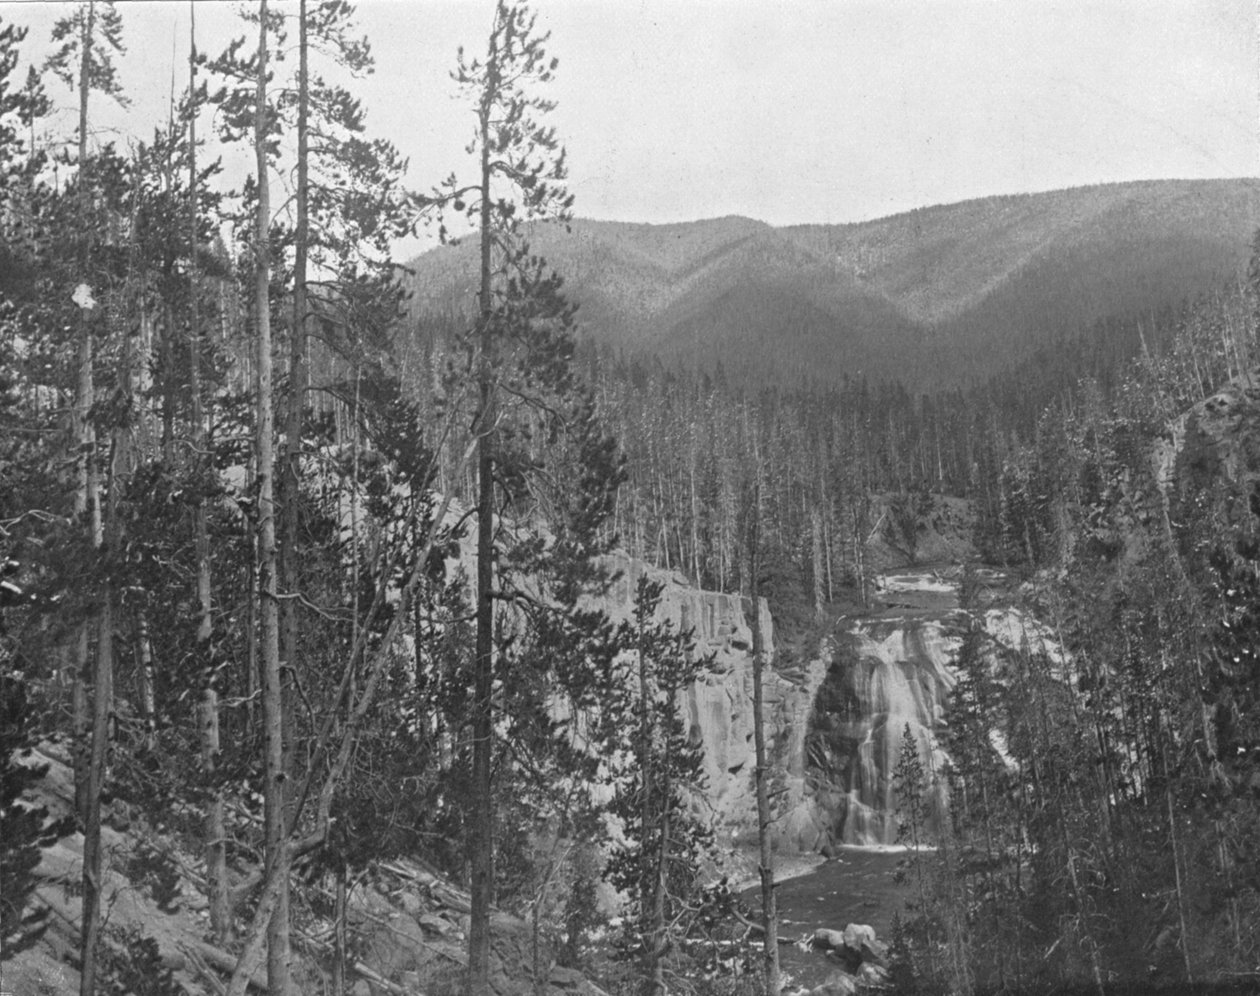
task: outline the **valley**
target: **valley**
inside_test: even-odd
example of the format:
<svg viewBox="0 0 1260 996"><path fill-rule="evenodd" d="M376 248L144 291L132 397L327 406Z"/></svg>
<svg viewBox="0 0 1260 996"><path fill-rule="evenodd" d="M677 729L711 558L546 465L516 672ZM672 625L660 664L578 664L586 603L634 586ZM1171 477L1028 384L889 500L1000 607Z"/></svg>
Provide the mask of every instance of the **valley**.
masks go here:
<svg viewBox="0 0 1260 996"><path fill-rule="evenodd" d="M357 88L374 66L350 2L260 2L207 42L193 21L230 12L188 9L187 89L136 134L115 133L105 106L126 111L125 24L145 24L139 52L168 51L149 6L92 1L48 6L44 38L0 10L0 981L4 996L956 996L1255 991L1260 984L1260 179L1203 170L1025 193L961 200L848 224L831 208L774 224L752 218L762 194L716 218L657 224L582 217L562 135L550 28L521 0L491 4L485 48L456 49L449 74L465 152L457 169L417 178L401 148L374 134ZM440 103L398 75L389 105L427 145ZM810 208L851 176L780 177L778 159L748 191L785 187ZM452 10L391 5L418 45ZM758 904L773 863L783 871L777 918ZM638 83L598 91L601 112L623 93L650 98ZM1024 170L990 190L1033 187Z"/></svg>

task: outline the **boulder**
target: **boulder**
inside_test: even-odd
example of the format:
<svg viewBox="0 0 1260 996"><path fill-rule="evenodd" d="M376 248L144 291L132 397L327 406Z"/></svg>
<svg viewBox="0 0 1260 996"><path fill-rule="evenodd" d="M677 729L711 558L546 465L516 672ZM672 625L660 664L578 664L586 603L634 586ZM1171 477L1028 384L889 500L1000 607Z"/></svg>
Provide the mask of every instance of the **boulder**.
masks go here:
<svg viewBox="0 0 1260 996"><path fill-rule="evenodd" d="M886 967L888 950L887 945L877 939L874 929L868 925L856 924L846 925L843 934L845 948L857 955L863 965L870 963Z"/></svg>
<svg viewBox="0 0 1260 996"><path fill-rule="evenodd" d="M582 973L575 969L559 966L555 966L550 969L549 980L551 985L564 989L580 989L587 981Z"/></svg>
<svg viewBox="0 0 1260 996"><path fill-rule="evenodd" d="M431 958L422 928L409 916L402 914L387 919L382 918L372 921L370 930L364 940L364 961L384 978L391 980L398 980L404 972L416 970Z"/></svg>
<svg viewBox="0 0 1260 996"><path fill-rule="evenodd" d="M811 947L827 950L837 950L845 947L845 937L842 931L824 928L820 928L814 931L811 943Z"/></svg>
<svg viewBox="0 0 1260 996"><path fill-rule="evenodd" d="M817 929L809 940L809 947L826 951L834 955L848 972L857 974L860 969L869 965L882 970L887 967L887 945L879 941L873 928L868 925L849 923L842 931L824 928Z"/></svg>
<svg viewBox="0 0 1260 996"><path fill-rule="evenodd" d="M859 969L856 977L858 982L864 986L872 988L882 987L889 982L889 973L887 968L882 965L871 962L863 962Z"/></svg>
<svg viewBox="0 0 1260 996"><path fill-rule="evenodd" d="M444 936L455 931L457 927L449 921L433 913L423 913L416 918L420 926L426 931L439 936Z"/></svg>
<svg viewBox="0 0 1260 996"><path fill-rule="evenodd" d="M851 973L856 972L861 963L860 953L846 945L844 932L820 927L813 935L810 946L816 949L820 949L837 959L845 971Z"/></svg>
<svg viewBox="0 0 1260 996"><path fill-rule="evenodd" d="M849 923L844 929L842 935L844 945L856 951L860 950L863 944L873 944L877 941L874 929L869 925Z"/></svg>
<svg viewBox="0 0 1260 996"><path fill-rule="evenodd" d="M842 971L838 971L829 976L825 982L811 991L811 996L854 996L858 990L858 983L854 976Z"/></svg>

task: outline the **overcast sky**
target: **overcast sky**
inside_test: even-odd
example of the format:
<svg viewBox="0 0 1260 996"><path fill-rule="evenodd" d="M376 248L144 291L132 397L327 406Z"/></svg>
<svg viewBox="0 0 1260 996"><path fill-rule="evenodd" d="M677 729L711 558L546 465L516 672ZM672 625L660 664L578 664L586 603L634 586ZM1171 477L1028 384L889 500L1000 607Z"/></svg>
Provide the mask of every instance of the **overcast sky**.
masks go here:
<svg viewBox="0 0 1260 996"><path fill-rule="evenodd" d="M1136 179L1260 176L1260 21L1254 0L536 0L540 26L552 32L550 51L560 59L554 121L568 151L579 216L660 223L740 213L776 224L855 221L980 196ZM411 160L412 183L423 190L460 165L473 122L471 109L455 99L449 77L458 45L483 50L493 0L359 0L359 21L378 59L375 76L359 84L374 132L394 141ZM183 0L120 3L129 50L121 69L134 109L110 123L142 135L165 115L173 57L178 86L186 79L187 3ZM197 3L199 45L216 53L240 27L234 3ZM31 42L41 54L60 3L0 3L0 17L32 25ZM58 83L53 90L71 122L72 95Z"/></svg>

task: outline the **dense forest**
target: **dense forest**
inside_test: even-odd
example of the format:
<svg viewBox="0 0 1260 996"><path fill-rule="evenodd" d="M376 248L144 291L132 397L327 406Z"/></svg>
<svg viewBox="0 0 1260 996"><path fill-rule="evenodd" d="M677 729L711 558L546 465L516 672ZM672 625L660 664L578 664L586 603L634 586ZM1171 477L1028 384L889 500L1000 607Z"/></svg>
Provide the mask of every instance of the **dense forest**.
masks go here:
<svg viewBox="0 0 1260 996"><path fill-rule="evenodd" d="M901 384L914 395L973 389L1036 351L1123 317L1144 316L1149 324L1161 311L1229 284L1246 265L1248 244L1260 221L1260 183L1242 179L1118 183L933 206L884 219L853 224L776 227L741 216L652 226L576 218L566 229L550 226L531 233L536 248L564 275L570 297L579 304L584 336L615 356L661 361L671 370L689 369L720 377L733 387L756 391L772 385L825 390L847 379ZM465 310L475 264L470 247L427 252L411 261L412 316Z"/></svg>
<svg viewBox="0 0 1260 996"><path fill-rule="evenodd" d="M863 601L874 573L867 547L877 533L913 563L920 526L940 495L970 503L977 557L1017 572L1024 610L1055 631L1058 650L1030 647L990 668L963 633L941 773L908 751L898 778L910 825L933 778L951 781L947 827L916 860L918 889L895 940L890 979L900 992L1055 991L1141 982L1254 980L1260 941L1257 654L1260 631L1260 503L1254 453L1259 271L1232 275L1177 306L1092 320L981 383L927 394L857 375L787 389L625 352L585 339L565 282L530 245L544 225L573 223L563 144L549 124L546 89L558 65L525 5L499 0L480 56L460 53L452 73L467 104L476 170L410 191L402 160L341 80L372 60L346 0L301 0L278 11L261 0L227 51L207 55L188 38L187 88L149 139L126 146L94 139L93 116L103 101L126 101L114 64L126 43L125 7L98 1L66 6L49 40L0 21L0 336L0 905L5 962L36 943L56 913L32 901L41 850L81 833L82 875L65 885L78 926L79 992L182 993L145 938L120 932L102 903L105 828L140 821L193 857L207 913L201 988L240 996L264 972L268 992L355 992L347 899L404 856L469 889L466 955L424 980L425 992L545 991L551 966L582 970L616 993L778 991L777 963L761 967L757 936L716 867L697 749L676 712L678 692L709 668L686 632L657 618L658 585L640 581L629 623L591 609L612 582L606 555L616 547L707 588L766 598L789 634ZM477 291L465 309L417 310L414 277L390 255L393 241L426 225L476 255ZM23 801L47 773L29 757L35 746L67 759L75 796L66 820ZM503 990L496 934L508 912L531 924L532 964L520 989ZM128 858L156 895L187 870L157 848ZM67 135L46 128L53 86L73 95L79 114ZM254 172L235 183L221 161L230 149L253 156ZM771 822L758 743L759 821ZM758 628L752 646L757 697L765 648ZM963 600L982 615L985 595L968 582Z"/></svg>

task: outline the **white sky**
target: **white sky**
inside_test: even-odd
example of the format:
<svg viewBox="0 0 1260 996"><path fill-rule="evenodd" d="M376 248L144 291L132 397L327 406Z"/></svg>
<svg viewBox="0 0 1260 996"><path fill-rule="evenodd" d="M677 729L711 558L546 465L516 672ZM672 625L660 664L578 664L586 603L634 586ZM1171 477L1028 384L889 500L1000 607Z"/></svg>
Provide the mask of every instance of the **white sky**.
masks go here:
<svg viewBox="0 0 1260 996"><path fill-rule="evenodd" d="M552 30L550 52L560 58L554 122L568 149L576 213L588 217L660 223L740 213L776 224L855 221L972 197L1137 179L1260 176L1260 0L587 0L535 0L540 27ZM412 185L425 190L453 169L460 170L473 119L470 107L456 102L449 78L458 45L482 51L493 0L359 0L359 22L378 59L376 76L359 84L373 133L389 138L412 160ZM129 115L109 114L114 127L144 136L165 115L173 57L178 87L186 80L187 2L120 2L129 49L121 74L136 103ZM199 46L215 53L244 29L235 18L236 3L197 3ZM27 49L42 56L60 3L0 1L0 17L33 26ZM58 83L49 85L72 125L72 95Z"/></svg>

